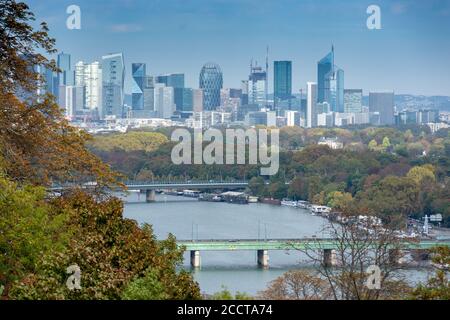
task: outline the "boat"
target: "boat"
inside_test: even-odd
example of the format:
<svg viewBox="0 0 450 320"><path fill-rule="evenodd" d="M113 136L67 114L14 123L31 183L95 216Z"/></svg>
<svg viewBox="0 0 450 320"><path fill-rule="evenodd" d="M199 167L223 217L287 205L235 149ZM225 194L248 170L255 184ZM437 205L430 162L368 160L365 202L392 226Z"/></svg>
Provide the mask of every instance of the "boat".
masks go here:
<svg viewBox="0 0 450 320"><path fill-rule="evenodd" d="M258 201L258 197L253 196L249 196L248 198L248 202L251 203L257 203Z"/></svg>
<svg viewBox="0 0 450 320"><path fill-rule="evenodd" d="M284 206L297 207L297 201L293 201L288 199L284 199L281 201L281 205Z"/></svg>
<svg viewBox="0 0 450 320"><path fill-rule="evenodd" d="M308 201L297 201L297 207L303 209L308 209L309 203Z"/></svg>
<svg viewBox="0 0 450 320"><path fill-rule="evenodd" d="M326 206L314 205L313 204L310 208L311 213L314 215L326 215L330 213L331 212L331 208Z"/></svg>
<svg viewBox="0 0 450 320"><path fill-rule="evenodd" d="M281 201L277 199L269 198L262 198L261 201L262 203L274 205L281 205Z"/></svg>

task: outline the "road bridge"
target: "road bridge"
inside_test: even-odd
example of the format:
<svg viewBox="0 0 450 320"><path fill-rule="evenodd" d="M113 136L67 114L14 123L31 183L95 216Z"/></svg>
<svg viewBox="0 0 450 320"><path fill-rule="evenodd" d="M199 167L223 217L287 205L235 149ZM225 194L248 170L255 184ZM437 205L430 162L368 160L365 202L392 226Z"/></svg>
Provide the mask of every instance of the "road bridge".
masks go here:
<svg viewBox="0 0 450 320"><path fill-rule="evenodd" d="M269 239L265 240L257 239L228 239L219 240L215 239L205 240L181 240L176 242L178 246L190 252L191 260L191 265L196 268L201 266L200 251L256 251L258 258L258 265L268 268L269 262L268 250L322 250L325 265L334 265L336 262L336 252L341 246L338 240L334 239L302 238L304 239ZM437 246L450 246L450 239L446 240L413 240L409 241L405 240L400 244L396 244L392 246L392 250L396 251L400 248L403 250L428 250ZM378 243L372 243L375 249ZM361 243L365 246L367 244Z"/></svg>

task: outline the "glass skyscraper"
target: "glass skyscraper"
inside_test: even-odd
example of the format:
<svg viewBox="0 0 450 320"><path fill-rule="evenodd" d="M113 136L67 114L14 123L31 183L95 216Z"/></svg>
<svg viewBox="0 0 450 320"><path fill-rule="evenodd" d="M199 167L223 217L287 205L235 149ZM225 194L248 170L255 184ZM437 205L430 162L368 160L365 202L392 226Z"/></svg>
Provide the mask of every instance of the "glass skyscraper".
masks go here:
<svg viewBox="0 0 450 320"><path fill-rule="evenodd" d="M208 63L203 66L200 73L199 86L203 91L203 109L206 111L211 110L215 110L220 104L221 90L223 86L223 77L222 72L220 68L217 64L213 63Z"/></svg>
<svg viewBox="0 0 450 320"><path fill-rule="evenodd" d="M292 61L274 61L274 92L275 104L278 99L281 100L286 100L292 97Z"/></svg>
<svg viewBox="0 0 450 320"><path fill-rule="evenodd" d="M63 52L57 55L57 66L61 71L61 73L58 73L58 86L73 86L74 84L74 71L72 70L71 61L71 56L70 54L66 54Z"/></svg>
<svg viewBox="0 0 450 320"><path fill-rule="evenodd" d="M164 84L168 87L170 87L174 88L174 100L176 107L177 110L182 111L183 109L183 90L185 87L185 75L183 74L166 74L168 75L164 75L158 76L156 78L156 83L159 83Z"/></svg>
<svg viewBox="0 0 450 320"><path fill-rule="evenodd" d="M124 93L125 67L123 54L121 53L107 55L102 57L102 74L103 96L103 104L102 117L111 116L116 116L120 119L123 115Z"/></svg>
<svg viewBox="0 0 450 320"><path fill-rule="evenodd" d="M146 76L146 63L133 63L132 66L132 110L144 110L144 92Z"/></svg>
<svg viewBox="0 0 450 320"><path fill-rule="evenodd" d="M317 102L319 103L328 102L332 111L337 112L344 112L344 71L334 64L334 48L333 46L331 52L318 62L318 70L317 93Z"/></svg>

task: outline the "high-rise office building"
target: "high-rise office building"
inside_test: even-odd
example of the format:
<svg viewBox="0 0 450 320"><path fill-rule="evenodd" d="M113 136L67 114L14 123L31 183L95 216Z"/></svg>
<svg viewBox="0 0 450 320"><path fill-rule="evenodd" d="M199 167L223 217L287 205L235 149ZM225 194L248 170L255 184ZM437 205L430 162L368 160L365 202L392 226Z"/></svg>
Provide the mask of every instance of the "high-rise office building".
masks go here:
<svg viewBox="0 0 450 320"><path fill-rule="evenodd" d="M395 123L394 108L394 92L391 91L387 92L369 92L369 112L373 113L379 112L380 122L381 125L392 125Z"/></svg>
<svg viewBox="0 0 450 320"><path fill-rule="evenodd" d="M261 107L265 107L267 103L267 98L266 94L267 90L267 75L266 71L261 68L263 67L251 64L251 72L249 76L248 87L248 96L249 104L256 104Z"/></svg>
<svg viewBox="0 0 450 320"><path fill-rule="evenodd" d="M328 88L327 79L327 75L332 71L334 63L334 48L332 48L332 51L328 53L325 57L318 62L318 66L317 89L317 100L318 102L322 102L326 101L326 95L325 93Z"/></svg>
<svg viewBox="0 0 450 320"><path fill-rule="evenodd" d="M199 88L203 90L203 108L205 111L210 110L214 110L220 106L220 92L223 86L223 74L218 64L212 63L206 63L202 68L200 74Z"/></svg>
<svg viewBox="0 0 450 320"><path fill-rule="evenodd" d="M123 117L124 93L125 67L124 58L122 53L116 53L103 56L102 59L102 74L103 96L102 118L109 116L115 116L119 118Z"/></svg>
<svg viewBox="0 0 450 320"><path fill-rule="evenodd" d="M174 103L174 88L165 86L165 84L161 83L156 83L154 86L154 102L156 117L164 119L170 119L175 111L176 107Z"/></svg>
<svg viewBox="0 0 450 320"><path fill-rule="evenodd" d="M59 86L56 85L55 77L56 78L55 72L52 70L42 65L38 65L34 67L34 71L39 74L40 79L38 86L38 95L50 94L54 95L58 98L58 92Z"/></svg>
<svg viewBox="0 0 450 320"><path fill-rule="evenodd" d="M176 107L177 110L182 111L183 107L183 90L185 87L185 75L180 73L176 73L178 74L170 74L162 75L155 77L155 82L164 84L168 87L170 87L174 88L174 100Z"/></svg>
<svg viewBox="0 0 450 320"><path fill-rule="evenodd" d="M344 112L347 113L360 113L362 112L362 108L363 90L361 89L347 89L345 90L344 91Z"/></svg>
<svg viewBox="0 0 450 320"><path fill-rule="evenodd" d="M194 90L191 88L184 88L183 91L183 103L181 111L186 112L192 112L193 110L193 94Z"/></svg>
<svg viewBox="0 0 450 320"><path fill-rule="evenodd" d="M132 66L132 111L140 110L144 110L144 92L146 76L146 63L133 63Z"/></svg>
<svg viewBox="0 0 450 320"><path fill-rule="evenodd" d="M95 62L88 64L80 61L75 64L75 86L84 88L84 104L83 109L87 109L94 113L99 113L101 108L102 102L102 73L101 66L99 62Z"/></svg>
<svg viewBox="0 0 450 320"><path fill-rule="evenodd" d="M300 126L301 117L300 116L300 112L296 111L288 110L289 111L285 111L286 123L287 126Z"/></svg>
<svg viewBox="0 0 450 320"><path fill-rule="evenodd" d="M249 103L248 85L249 81L247 80L243 80L241 83L242 94L241 97L241 105L248 105Z"/></svg>
<svg viewBox="0 0 450 320"><path fill-rule="evenodd" d="M60 99L63 94L64 96L64 105L66 116L72 118L80 114L83 114L85 110L84 108L85 98L85 91L84 87L78 86L60 86L64 88L64 92L62 89L60 92Z"/></svg>
<svg viewBox="0 0 450 320"><path fill-rule="evenodd" d="M72 68L71 61L71 55L63 52L57 55L57 67L62 71L57 75L58 81L58 86L73 86L74 84L74 72Z"/></svg>
<svg viewBox="0 0 450 320"><path fill-rule="evenodd" d="M156 116L154 109L154 86L153 77L144 75L141 80L138 76L137 83L142 86L141 90L137 90L133 86L134 98L132 93L132 100L131 117L145 119L152 118ZM142 90L142 94L138 93Z"/></svg>
<svg viewBox="0 0 450 320"><path fill-rule="evenodd" d="M204 94L202 89L193 89L193 94L192 92L193 98L193 111L196 112L203 112L204 108L204 106L203 102Z"/></svg>
<svg viewBox="0 0 450 320"><path fill-rule="evenodd" d="M317 83L312 82L308 82L307 85L307 100L306 121L306 127L309 128L315 127L317 124L317 112L316 108L317 100Z"/></svg>
<svg viewBox="0 0 450 320"><path fill-rule="evenodd" d="M286 100L292 97L292 61L274 61L274 93L275 105L278 100Z"/></svg>
<svg viewBox="0 0 450 320"><path fill-rule="evenodd" d="M318 63L317 99L317 102L321 103L324 102L329 102L332 112L344 112L344 71L335 65L334 58L335 60L334 46L332 46L332 50L322 59Z"/></svg>

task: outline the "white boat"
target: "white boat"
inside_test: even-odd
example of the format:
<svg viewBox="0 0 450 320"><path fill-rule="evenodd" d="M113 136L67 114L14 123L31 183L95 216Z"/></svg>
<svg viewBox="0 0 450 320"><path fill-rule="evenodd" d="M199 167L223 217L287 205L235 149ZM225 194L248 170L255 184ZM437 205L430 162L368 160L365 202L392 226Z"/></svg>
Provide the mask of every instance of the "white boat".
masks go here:
<svg viewBox="0 0 450 320"><path fill-rule="evenodd" d="M326 206L312 205L310 209L313 215L320 215L324 214L325 215L331 212L331 208Z"/></svg>
<svg viewBox="0 0 450 320"><path fill-rule="evenodd" d="M251 203L257 203L258 201L258 197L253 196L249 196L248 198L248 202Z"/></svg>
<svg viewBox="0 0 450 320"><path fill-rule="evenodd" d="M287 199L283 199L281 202L281 205L284 206L297 207L297 201L292 201Z"/></svg>
<svg viewBox="0 0 450 320"><path fill-rule="evenodd" d="M309 205L309 202L307 201L298 201L297 203L297 207L303 209L308 209Z"/></svg>

